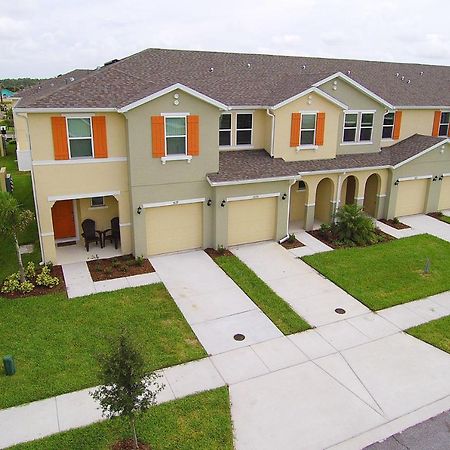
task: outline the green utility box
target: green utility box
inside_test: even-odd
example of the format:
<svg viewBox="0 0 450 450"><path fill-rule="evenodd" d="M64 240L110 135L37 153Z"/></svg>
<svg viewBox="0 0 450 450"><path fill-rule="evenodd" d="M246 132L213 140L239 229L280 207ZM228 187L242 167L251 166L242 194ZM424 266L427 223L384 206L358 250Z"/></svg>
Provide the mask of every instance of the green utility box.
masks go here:
<svg viewBox="0 0 450 450"><path fill-rule="evenodd" d="M13 357L10 355L3 357L3 362L5 373L6 375L10 376L15 374L16 370L15 363Z"/></svg>

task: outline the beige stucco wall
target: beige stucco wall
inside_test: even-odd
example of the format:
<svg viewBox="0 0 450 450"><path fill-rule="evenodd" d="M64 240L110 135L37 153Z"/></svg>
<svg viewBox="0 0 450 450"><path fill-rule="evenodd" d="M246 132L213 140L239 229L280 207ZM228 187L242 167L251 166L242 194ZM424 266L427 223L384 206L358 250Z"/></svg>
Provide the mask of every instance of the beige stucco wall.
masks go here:
<svg viewBox="0 0 450 450"><path fill-rule="evenodd" d="M82 199L77 201L79 224L81 224L86 219L93 219L96 223L96 229L101 230L105 230L111 228L111 219L119 216L119 209L117 200L112 196L106 196L104 199L105 206L99 207L92 207L90 198Z"/></svg>
<svg viewBox="0 0 450 450"><path fill-rule="evenodd" d="M60 115L62 114L32 113L28 113L29 128L31 137L32 155L33 161L46 160L53 160L54 156L51 123L51 117ZM126 156L126 125L125 118L120 113L96 113L96 115L106 116L107 141L108 147L108 157L121 157Z"/></svg>
<svg viewBox="0 0 450 450"><path fill-rule="evenodd" d="M434 119L434 110L402 110L402 117L399 140L381 140L381 146L383 147L392 145L406 138L415 134L432 135L432 131Z"/></svg>
<svg viewBox="0 0 450 450"><path fill-rule="evenodd" d="M371 144L347 143L342 143L343 133L343 123L344 115L341 113L338 124L338 141L337 154L349 154L375 152L379 150L381 141L382 126L385 110L385 106L372 99L362 92L352 86L344 80L338 79L326 83L320 86L320 89L347 105L349 110L368 111L375 111ZM336 81L336 85L333 85L334 81ZM336 90L332 89L336 86Z"/></svg>
<svg viewBox="0 0 450 450"><path fill-rule="evenodd" d="M206 174L218 171L219 158L218 143L218 123L220 111L217 107L196 98L182 91L175 91L127 112L129 164L132 200L132 220L134 224L134 246L137 255L147 255L147 240L145 214L137 214L137 208L146 203L162 202L211 197L211 188L206 180ZM200 154L192 158L191 162L183 161L169 161L163 165L160 158L152 158L151 117L163 113L176 113L178 112L199 115ZM207 207L205 202L203 218L203 247L210 246L212 242L212 232L213 216L211 207ZM174 105L174 94L178 94L179 105Z"/></svg>
<svg viewBox="0 0 450 450"><path fill-rule="evenodd" d="M274 139L275 147L274 156L282 158L287 161L297 161L332 158L336 156L336 149L338 137L338 128L339 118L342 113L342 109L333 103L314 93L304 96L274 111L275 118L276 116ZM302 149L297 151L295 147L290 147L291 119L293 112L309 112L325 112L325 126L324 145L317 148L319 149Z"/></svg>
<svg viewBox="0 0 450 450"><path fill-rule="evenodd" d="M17 151L30 151L30 143L29 139L27 123L27 119L23 113L19 114L13 111L13 118L14 122L15 134L17 145Z"/></svg>

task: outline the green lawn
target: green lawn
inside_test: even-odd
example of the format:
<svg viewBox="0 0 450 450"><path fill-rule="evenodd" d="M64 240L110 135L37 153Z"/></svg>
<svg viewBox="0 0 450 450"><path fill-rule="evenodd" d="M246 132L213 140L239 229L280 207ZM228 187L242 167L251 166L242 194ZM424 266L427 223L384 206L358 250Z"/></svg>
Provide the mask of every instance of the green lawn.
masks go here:
<svg viewBox="0 0 450 450"><path fill-rule="evenodd" d="M432 345L440 349L450 353L450 316L447 316L412 328L406 330L407 333Z"/></svg>
<svg viewBox="0 0 450 450"><path fill-rule="evenodd" d="M220 256L214 260L225 272L252 300L272 321L284 334L291 334L309 329L310 325L303 319L280 297L265 283L246 265L237 256Z"/></svg>
<svg viewBox="0 0 450 450"><path fill-rule="evenodd" d="M32 190L31 176L29 172L19 172L15 160L15 144L8 143L7 150L7 156L0 158L0 167L7 167L7 173L11 173L14 183L14 195L23 207L35 212ZM2 244L0 247L0 283L8 275L18 270L15 249L13 242L9 242L2 240ZM19 237L19 244L25 244L34 243L35 249L33 253L23 257L25 263L28 261L40 262L41 258L39 246L38 234L36 221L33 222Z"/></svg>
<svg viewBox="0 0 450 450"><path fill-rule="evenodd" d="M450 248L450 243L429 235L419 235L362 248L341 249L303 257L303 260L373 310L377 310L433 295L450 289L450 266L449 262ZM431 262L431 273L427 275L422 274L428 257Z"/></svg>
<svg viewBox="0 0 450 450"><path fill-rule="evenodd" d="M137 422L138 439L149 444L153 450L233 450L233 439L229 397L227 388L220 388L153 407ZM89 450L108 450L116 441L130 437L129 425L123 419L113 419L61 433L35 441L12 447L16 450L61 450L66 449Z"/></svg>
<svg viewBox="0 0 450 450"><path fill-rule="evenodd" d="M206 354L162 283L107 293L102 293L70 300L63 294L57 294L13 300L0 298L0 314L2 331L0 335L0 355L14 355L18 372L13 376L5 376L2 369L0 376L0 409L96 385L99 381L96 357L105 347L108 337L125 325L134 336L146 358L148 369L156 369L204 357Z"/></svg>
<svg viewBox="0 0 450 450"><path fill-rule="evenodd" d="M448 224L450 224L450 217L443 214L441 215L439 220L440 220Z"/></svg>

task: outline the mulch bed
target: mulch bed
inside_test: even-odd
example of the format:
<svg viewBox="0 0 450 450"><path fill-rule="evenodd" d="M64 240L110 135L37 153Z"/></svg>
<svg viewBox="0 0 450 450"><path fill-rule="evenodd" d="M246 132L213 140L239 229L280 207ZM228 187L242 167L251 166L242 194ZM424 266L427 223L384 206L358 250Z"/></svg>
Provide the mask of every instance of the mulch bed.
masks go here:
<svg viewBox="0 0 450 450"><path fill-rule="evenodd" d="M434 218L439 220L445 223L447 223L446 221L442 220L442 217L445 215L440 212L431 212L433 213L428 213L427 215Z"/></svg>
<svg viewBox="0 0 450 450"><path fill-rule="evenodd" d="M324 236L320 230L312 230L306 232L310 234L310 235L314 237L330 247L334 249L347 248L351 248L351 246L337 244L335 240L329 239L325 236ZM383 232L382 230L376 229L375 233L379 236L383 238L383 242L378 242L374 244L362 245L359 246L355 245L355 247L366 247L372 245L389 241L397 239L392 236Z"/></svg>
<svg viewBox="0 0 450 450"><path fill-rule="evenodd" d="M93 281L102 281L142 274L155 272L155 271L149 260L145 258L141 265L137 265L134 256L130 254L106 259L101 259L91 260L86 263Z"/></svg>
<svg viewBox="0 0 450 450"><path fill-rule="evenodd" d="M134 440L130 439L125 439L127 440L122 440L115 443L111 448L113 450L134 450L135 448L134 444ZM141 450L151 450L151 448L149 445L138 441L138 449Z"/></svg>
<svg viewBox="0 0 450 450"><path fill-rule="evenodd" d="M392 219L379 219L379 221L391 227L399 230L412 228L411 227L399 221L395 221Z"/></svg>
<svg viewBox="0 0 450 450"><path fill-rule="evenodd" d="M282 243L280 243L281 246L288 250L305 246L303 243L296 239L294 239L294 240L290 242L291 241L287 240Z"/></svg>
<svg viewBox="0 0 450 450"><path fill-rule="evenodd" d="M227 249L222 250L224 251L219 251L215 249L211 248L206 248L204 251L213 259L215 259L222 256L234 256L232 252Z"/></svg>
<svg viewBox="0 0 450 450"><path fill-rule="evenodd" d="M45 287L41 286L36 286L31 292L27 293L18 293L20 292L12 293L0 293L0 297L4 297L10 299L30 297L45 295L51 293L66 292L66 288L62 268L60 265L52 266L51 276L58 277L59 281L58 285L52 288ZM36 266L36 272L40 274L40 266ZM30 281L34 284L34 280Z"/></svg>

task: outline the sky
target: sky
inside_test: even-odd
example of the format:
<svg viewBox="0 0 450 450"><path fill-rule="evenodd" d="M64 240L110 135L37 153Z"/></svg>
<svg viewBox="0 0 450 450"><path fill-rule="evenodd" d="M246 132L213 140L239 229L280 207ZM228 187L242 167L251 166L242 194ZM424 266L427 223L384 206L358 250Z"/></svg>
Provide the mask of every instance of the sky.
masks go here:
<svg viewBox="0 0 450 450"><path fill-rule="evenodd" d="M0 78L17 77L49 77L78 68L94 68L114 58L120 58L150 47L279 54L410 62L450 65L450 29L448 23L450 0L242 0L213 1L209 0L173 0L156 2L152 0L21 0L8 1L0 0Z"/></svg>

